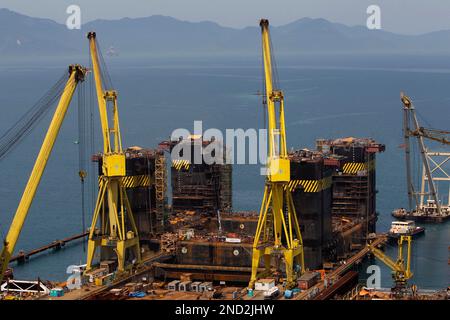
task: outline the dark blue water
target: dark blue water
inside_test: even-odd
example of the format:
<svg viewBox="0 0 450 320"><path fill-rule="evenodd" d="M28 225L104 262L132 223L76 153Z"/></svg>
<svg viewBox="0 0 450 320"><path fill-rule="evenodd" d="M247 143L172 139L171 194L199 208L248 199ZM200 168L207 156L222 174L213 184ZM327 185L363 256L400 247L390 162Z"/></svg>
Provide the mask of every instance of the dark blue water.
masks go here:
<svg viewBox="0 0 450 320"><path fill-rule="evenodd" d="M427 120L436 128L447 128L450 115L450 64L445 57L335 57L291 57L278 60L279 83L285 92L288 141L289 148L314 147L315 139L347 136L372 137L387 145L387 150L377 158L377 177L379 222L378 231L387 231L391 221L390 213L394 208L406 206L403 153L399 146L402 142L401 127L402 115L399 92L404 89L415 101ZM193 129L193 120L203 120L203 128L262 128L263 116L260 99L255 93L262 89L260 62L247 58L171 61L144 59L134 61L121 58L106 59L114 85L119 92L119 108L124 146L137 145L154 148L161 140L167 139L174 128ZM79 232L81 228L80 184L78 176L77 115L74 103L67 116L16 248L27 250ZM36 64L16 62L0 64L0 128L2 133L41 96L64 72L66 60L59 61L40 61ZM43 121L23 143L1 162L0 217L2 236L6 233L49 122L50 114ZM450 223L440 225L428 225L426 235L414 242L413 268L415 273L413 281L421 288L443 288L449 285L450 269L447 263L450 240ZM83 248L80 244L67 247L57 253L48 253L32 259L28 264L14 267L17 278L42 278L56 280L64 280L66 266L85 261ZM234 208L241 210L258 210L262 195L263 179L259 174L259 166L234 166ZM390 272L383 266L382 286L389 287L391 283ZM393 257L396 253L396 248L386 251ZM97 139L99 125L96 121ZM96 150L101 151L98 142Z"/></svg>

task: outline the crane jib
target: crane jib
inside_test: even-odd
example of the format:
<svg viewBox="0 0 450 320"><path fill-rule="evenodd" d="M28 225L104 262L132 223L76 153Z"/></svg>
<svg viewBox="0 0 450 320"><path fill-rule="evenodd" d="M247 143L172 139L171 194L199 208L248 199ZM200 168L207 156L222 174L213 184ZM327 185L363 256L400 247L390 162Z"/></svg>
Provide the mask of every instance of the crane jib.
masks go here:
<svg viewBox="0 0 450 320"><path fill-rule="evenodd" d="M71 65L69 68L69 78L63 91L39 152L27 183L6 237L0 257L0 283L1 283L18 239L27 216L41 179L60 129L77 86L79 82L84 80L86 69L79 65Z"/></svg>

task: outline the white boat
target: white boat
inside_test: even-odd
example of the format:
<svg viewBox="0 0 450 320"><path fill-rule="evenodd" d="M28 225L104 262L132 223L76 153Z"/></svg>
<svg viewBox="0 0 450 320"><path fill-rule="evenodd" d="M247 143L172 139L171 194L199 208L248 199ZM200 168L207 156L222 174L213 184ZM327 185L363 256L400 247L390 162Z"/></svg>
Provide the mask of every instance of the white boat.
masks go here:
<svg viewBox="0 0 450 320"><path fill-rule="evenodd" d="M406 221L394 221L391 223L391 227L388 233L389 237L396 238L403 235L406 236L415 236L424 233L425 229L426 228L416 226L414 221L410 220Z"/></svg>

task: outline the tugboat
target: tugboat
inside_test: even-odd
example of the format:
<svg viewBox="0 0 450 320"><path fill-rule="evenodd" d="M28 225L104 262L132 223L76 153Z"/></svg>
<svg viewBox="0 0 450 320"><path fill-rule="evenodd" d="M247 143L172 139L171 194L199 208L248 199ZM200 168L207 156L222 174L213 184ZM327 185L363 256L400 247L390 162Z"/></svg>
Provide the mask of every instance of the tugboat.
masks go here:
<svg viewBox="0 0 450 320"><path fill-rule="evenodd" d="M398 209L394 209L396 210L392 211L392 215L394 218L401 219L405 219L408 215L408 211L404 208L400 208Z"/></svg>
<svg viewBox="0 0 450 320"><path fill-rule="evenodd" d="M392 239L397 239L401 236L412 236L413 238L424 234L425 230L425 228L416 226L414 221L410 220L406 221L394 221L391 223L391 227L388 233L388 237Z"/></svg>

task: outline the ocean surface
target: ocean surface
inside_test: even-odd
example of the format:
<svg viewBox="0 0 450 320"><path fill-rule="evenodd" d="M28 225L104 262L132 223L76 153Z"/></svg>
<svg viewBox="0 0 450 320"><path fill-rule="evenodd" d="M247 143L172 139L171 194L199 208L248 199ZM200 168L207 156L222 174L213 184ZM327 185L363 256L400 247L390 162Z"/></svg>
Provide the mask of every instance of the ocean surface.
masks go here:
<svg viewBox="0 0 450 320"><path fill-rule="evenodd" d="M316 138L359 137L371 137L386 145L386 152L377 155L377 210L379 214L378 231L386 232L390 226L392 209L407 206L403 149L399 147L402 143L402 107L399 96L401 89L412 97L426 127L449 129L450 107L450 59L446 57L396 56L324 56L283 57L277 60L279 84L285 93L288 144L289 148L313 148ZM203 120L203 129L264 128L264 115L258 91L263 91L261 61L250 57L220 57L188 60L114 57L105 57L114 86L119 92L119 109L124 146L155 147L159 142L168 138L174 129L181 128L192 130L194 120ZM80 232L82 228L80 185L78 174L78 143L77 104L72 102L15 250L29 250ZM36 57L35 61L0 61L0 135L4 132L24 113L65 73L69 58L48 60ZM0 208L0 236L5 236L50 120L51 111L25 140L1 161ZM410 281L425 289L445 288L449 285L450 269L448 264L450 239L450 223L426 226L426 235L414 241L412 264L415 277ZM86 255L80 241L57 252L49 252L33 258L24 265L13 265L16 277L22 279L36 279L65 280L67 265L84 263ZM259 210L264 180L260 173L260 165L235 165L233 169L233 200L235 210ZM391 287L391 273L381 262L375 262L382 268L382 287ZM99 121L95 118L95 150L100 152ZM395 258L396 247L388 247L387 253ZM448 201L448 189L441 189L444 201ZM88 64L87 56L75 61ZM86 83L86 92L89 97L90 87Z"/></svg>

